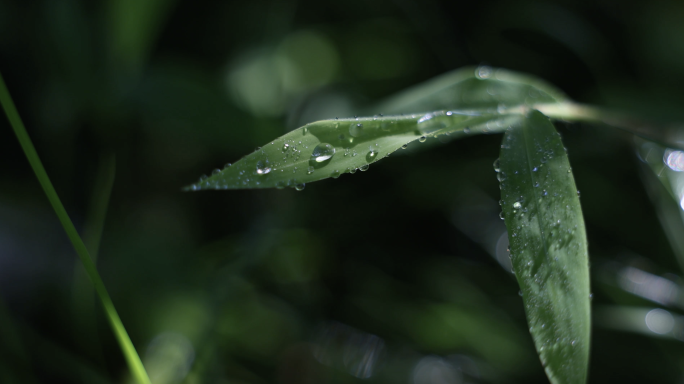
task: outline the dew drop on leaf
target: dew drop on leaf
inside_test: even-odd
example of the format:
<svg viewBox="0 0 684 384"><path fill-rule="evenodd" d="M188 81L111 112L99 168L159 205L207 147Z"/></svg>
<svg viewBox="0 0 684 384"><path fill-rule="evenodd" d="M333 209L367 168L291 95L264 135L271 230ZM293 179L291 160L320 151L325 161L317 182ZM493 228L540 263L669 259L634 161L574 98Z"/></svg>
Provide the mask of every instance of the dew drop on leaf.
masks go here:
<svg viewBox="0 0 684 384"><path fill-rule="evenodd" d="M369 165L367 164L360 166L359 169L361 171L367 171L369 169Z"/></svg>
<svg viewBox="0 0 684 384"><path fill-rule="evenodd" d="M311 156L315 162L323 162L332 158L335 153L335 149L332 145L325 143L321 143L315 147L313 151Z"/></svg>
<svg viewBox="0 0 684 384"><path fill-rule="evenodd" d="M271 172L271 168L267 160L258 160L256 166L256 170L257 174L262 175L267 174Z"/></svg>
<svg viewBox="0 0 684 384"><path fill-rule="evenodd" d="M498 173L499 171L500 173L500 159L498 158L494 161L493 165L494 171Z"/></svg>

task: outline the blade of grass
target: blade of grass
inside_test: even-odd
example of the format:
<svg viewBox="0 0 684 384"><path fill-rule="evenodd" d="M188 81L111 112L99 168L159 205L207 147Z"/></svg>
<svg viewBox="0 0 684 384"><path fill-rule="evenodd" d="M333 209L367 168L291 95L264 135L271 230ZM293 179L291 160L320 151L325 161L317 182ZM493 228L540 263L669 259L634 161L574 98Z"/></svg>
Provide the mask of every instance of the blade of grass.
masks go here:
<svg viewBox="0 0 684 384"><path fill-rule="evenodd" d="M508 130L503 137L498 178L501 183L502 207L509 238L512 265L521 290L530 331L549 380L553 383L586 383L590 341L590 299L587 243L584 222L576 186L562 142L549 118L537 111L532 111L520 126Z"/></svg>
<svg viewBox="0 0 684 384"><path fill-rule="evenodd" d="M106 288L87 249L62 204L41 162L12 100L3 78L0 73L0 101L17 138L36 176L59 219L65 231L76 251L102 303L107 318L133 375L139 384L152 384L117 312Z"/></svg>
<svg viewBox="0 0 684 384"><path fill-rule="evenodd" d="M95 296L87 275L81 264L76 264L74 271L74 279L72 289L72 305L74 337L78 340L83 351L97 359L102 367L106 367L105 360L98 335L95 311ZM93 194L87 214L82 237L95 264L97 261L101 238L114 181L116 164L114 154L110 153L101 156L99 163Z"/></svg>

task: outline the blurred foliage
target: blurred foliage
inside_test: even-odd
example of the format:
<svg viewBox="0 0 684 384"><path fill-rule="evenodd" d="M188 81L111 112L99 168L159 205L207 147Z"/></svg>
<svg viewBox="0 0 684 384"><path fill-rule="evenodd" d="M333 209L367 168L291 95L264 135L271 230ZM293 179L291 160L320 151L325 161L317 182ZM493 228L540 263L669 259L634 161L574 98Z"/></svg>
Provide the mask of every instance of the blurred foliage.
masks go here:
<svg viewBox="0 0 684 384"><path fill-rule="evenodd" d="M79 229L103 227L97 263L119 312L155 383L400 383L547 382L526 325L519 289L506 263L503 222L498 219L500 191L491 164L498 155L501 136L481 136L401 153L365 172L309 185L305 191L274 190L186 193L179 191L199 174L218 168L291 129L318 119L356 115L401 90L461 66L487 64L533 74L559 87L575 100L630 111L658 121L684 121L682 21L684 6L678 2L589 2L491 1L487 2L391 1L256 1L246 2L172 1L0 0L0 68L58 193ZM580 124L559 124L578 185L588 233L595 312L589 378L591 382L680 382L684 376L681 289L681 208L671 198L642 145L623 132ZM99 308L75 303L76 258L4 118L0 122L0 271L0 383L129 382L123 358ZM108 178L105 158L116 155L116 172L109 202L97 179ZM110 206L103 222L98 219L102 203Z"/></svg>

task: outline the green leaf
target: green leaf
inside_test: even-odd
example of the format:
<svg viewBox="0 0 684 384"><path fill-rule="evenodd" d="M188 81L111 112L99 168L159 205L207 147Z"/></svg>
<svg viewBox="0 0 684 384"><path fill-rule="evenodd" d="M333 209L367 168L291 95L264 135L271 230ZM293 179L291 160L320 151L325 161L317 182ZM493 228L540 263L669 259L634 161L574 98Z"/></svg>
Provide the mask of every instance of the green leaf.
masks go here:
<svg viewBox="0 0 684 384"><path fill-rule="evenodd" d="M386 113L414 113L420 111L447 109L496 108L503 106L509 108L521 105L550 104L569 101L563 92L551 85L535 77L499 68L482 66L462 68L442 75L402 92L397 95L374 107L375 111L382 111Z"/></svg>
<svg viewBox="0 0 684 384"><path fill-rule="evenodd" d="M503 213L508 231L512 264L523 295L528 323L543 366L551 383L585 383L587 374L590 340L590 298L587 244L584 223L576 187L567 156L560 138L549 119L538 111L532 111L521 125L507 131L503 138L498 177L501 183Z"/></svg>
<svg viewBox="0 0 684 384"><path fill-rule="evenodd" d="M537 79L501 69L480 67L462 69L439 77L395 97L377 108L396 113L401 113L442 109L435 112L425 112L388 116L377 115L373 117L326 120L315 122L290 132L241 159L233 165L214 172L210 177L203 177L196 183L185 188L185 190L295 187L301 189L306 183L367 169L370 164L421 138L448 134L455 138L481 133L498 133L517 123L525 105L557 103L566 100L561 92ZM456 105L462 109L452 110Z"/></svg>
<svg viewBox="0 0 684 384"><path fill-rule="evenodd" d="M215 171L211 177L205 178L190 186L185 190L267 188L294 187L301 189L307 183L331 177L335 178L344 173L353 173L357 170L366 170L370 164L388 155L414 140L423 141L428 137L449 133L454 136L466 136L470 134L501 132L519 120L520 115L485 110L481 111L443 111L405 116L385 116L370 118L356 118L318 121L292 131L260 148L231 166Z"/></svg>

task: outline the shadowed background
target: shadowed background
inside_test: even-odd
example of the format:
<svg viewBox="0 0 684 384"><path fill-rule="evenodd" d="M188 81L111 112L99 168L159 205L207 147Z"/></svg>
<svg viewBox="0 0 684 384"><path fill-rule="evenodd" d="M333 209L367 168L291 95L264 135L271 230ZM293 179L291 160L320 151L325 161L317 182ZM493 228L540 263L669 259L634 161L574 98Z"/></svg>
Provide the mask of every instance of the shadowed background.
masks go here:
<svg viewBox="0 0 684 384"><path fill-rule="evenodd" d="M292 129L318 119L354 116L401 90L465 65L491 65L533 74L553 83L575 100L627 111L659 121L684 121L684 23L684 4L662 1L626 4L617 1L567 2L311 1L268 1L230 2L173 0L49 1L0 0L0 69L54 185L92 253L122 319L154 383L404 383L419 384L547 382L526 325L521 297L506 252L505 226L499 218L499 190L492 164L499 154L501 135L481 136L458 141L417 143L362 172L306 185L306 189L182 192L180 188ZM682 211L647 165L658 149L611 128L558 122L581 194L590 247L594 316L589 382L680 382L684 377L684 300L682 296ZM70 245L4 117L0 121L0 381L4 383L131 383L124 360Z"/></svg>

